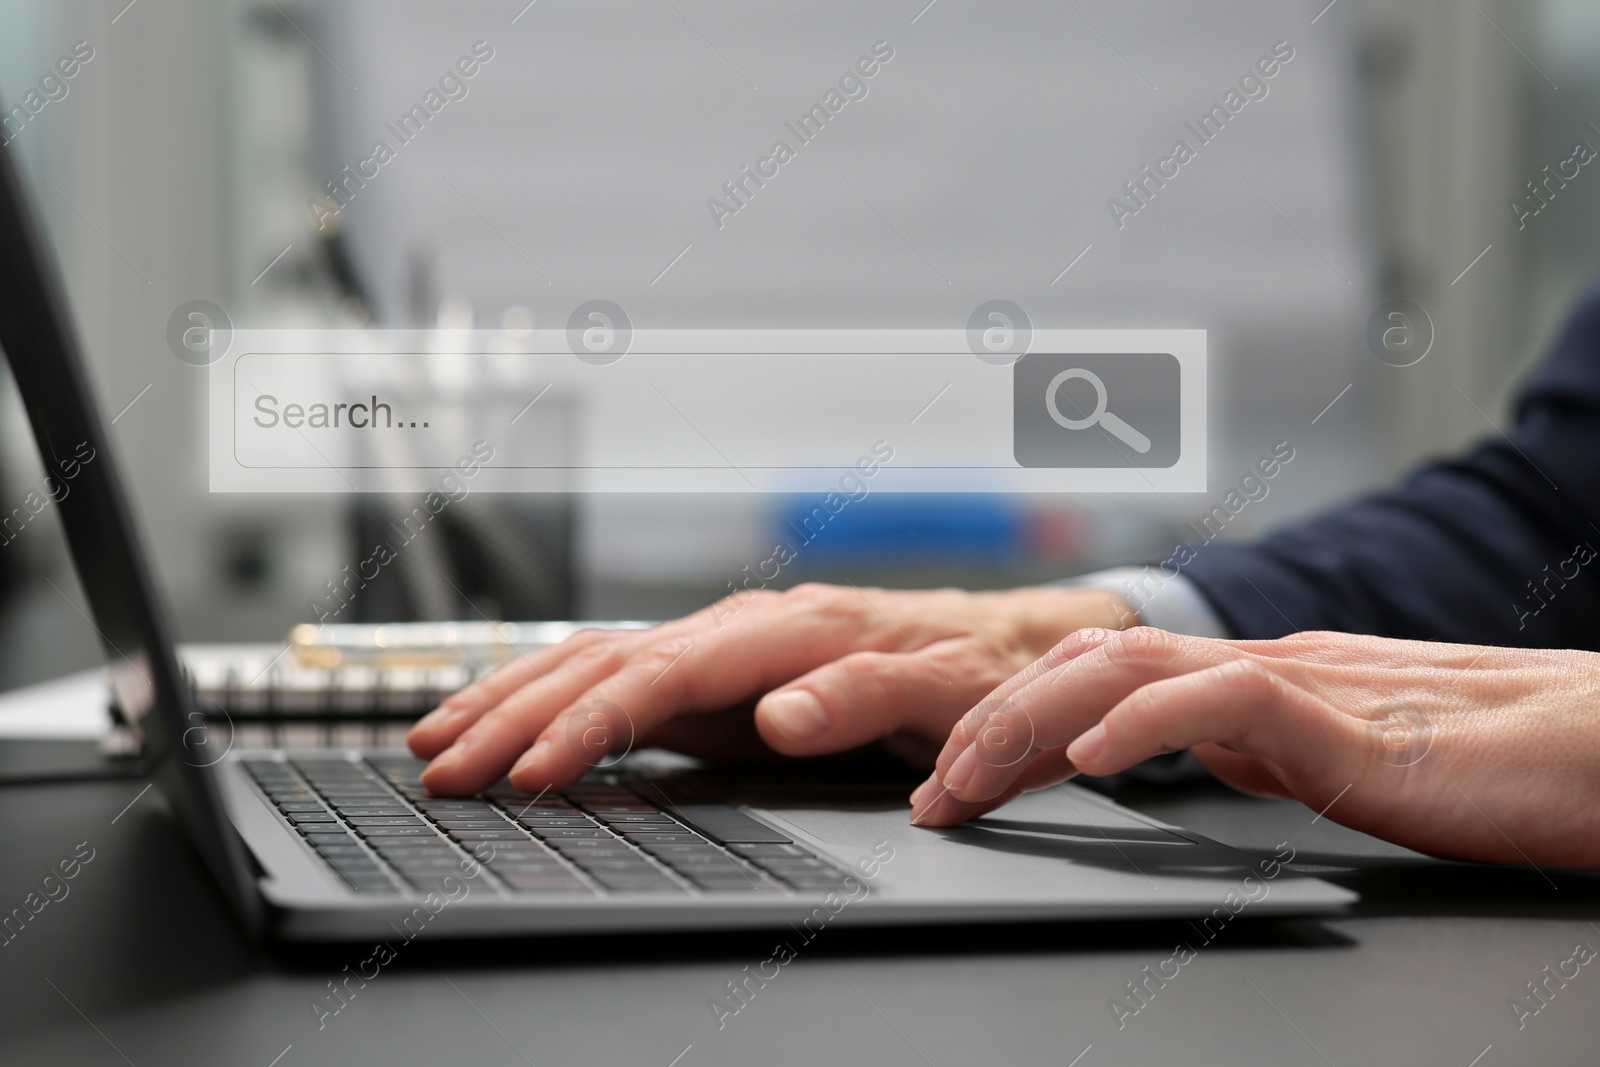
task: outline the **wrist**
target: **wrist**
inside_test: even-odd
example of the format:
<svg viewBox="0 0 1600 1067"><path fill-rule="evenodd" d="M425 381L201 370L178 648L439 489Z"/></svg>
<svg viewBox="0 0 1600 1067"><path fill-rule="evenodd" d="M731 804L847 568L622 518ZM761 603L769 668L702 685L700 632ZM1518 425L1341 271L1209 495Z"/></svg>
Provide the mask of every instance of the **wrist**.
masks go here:
<svg viewBox="0 0 1600 1067"><path fill-rule="evenodd" d="M1074 631L1091 627L1121 631L1142 624L1140 617L1126 599L1112 591L1095 588L1070 588L1046 586L1013 590L1000 594L1009 600L1009 613L1024 643L1043 652L1053 647Z"/></svg>

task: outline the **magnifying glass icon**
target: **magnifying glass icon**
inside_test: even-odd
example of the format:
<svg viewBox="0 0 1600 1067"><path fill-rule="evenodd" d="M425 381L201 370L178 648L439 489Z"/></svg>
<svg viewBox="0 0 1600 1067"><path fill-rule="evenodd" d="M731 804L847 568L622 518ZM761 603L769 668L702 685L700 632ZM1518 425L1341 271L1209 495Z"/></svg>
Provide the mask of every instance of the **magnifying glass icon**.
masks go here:
<svg viewBox="0 0 1600 1067"><path fill-rule="evenodd" d="M1073 368L1061 372L1052 379L1046 391L1046 405L1053 420L1064 428L1076 430L1087 429L1097 424L1140 454L1149 452L1152 446L1150 439L1107 409L1108 396L1105 384L1097 374L1081 368ZM1097 401L1093 412L1084 418L1072 419L1063 415L1058 407L1057 395L1061 385L1072 380L1084 380L1096 391Z"/></svg>

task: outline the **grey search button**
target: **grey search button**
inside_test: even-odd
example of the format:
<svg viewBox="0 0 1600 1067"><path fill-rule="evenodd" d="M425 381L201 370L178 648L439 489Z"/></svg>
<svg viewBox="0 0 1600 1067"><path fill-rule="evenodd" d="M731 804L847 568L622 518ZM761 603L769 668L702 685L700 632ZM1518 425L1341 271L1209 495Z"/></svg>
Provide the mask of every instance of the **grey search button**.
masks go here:
<svg viewBox="0 0 1600 1067"><path fill-rule="evenodd" d="M1175 355L1164 353L1027 353L1013 365L1013 453L1021 467L1082 468L1166 468L1177 464L1181 449L1180 423L1181 367Z"/></svg>

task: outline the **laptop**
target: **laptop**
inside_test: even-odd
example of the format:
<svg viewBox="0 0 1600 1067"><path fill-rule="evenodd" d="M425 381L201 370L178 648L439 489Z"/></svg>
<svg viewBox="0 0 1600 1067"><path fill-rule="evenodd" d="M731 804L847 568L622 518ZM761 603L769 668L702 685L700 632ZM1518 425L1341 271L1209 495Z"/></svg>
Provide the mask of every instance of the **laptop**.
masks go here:
<svg viewBox="0 0 1600 1067"><path fill-rule="evenodd" d="M669 754L645 752L596 770L571 788L528 797L505 785L470 798L431 798L418 780L421 763L402 749L230 748L216 737L182 670L88 381L61 284L8 149L0 152L0 341L24 401L42 460L51 473L75 468L73 491L58 502L70 550L105 650L111 687L171 812L247 931L286 940L484 937L768 927L796 929L808 939L827 926L1190 917L1210 931L1246 910L1254 916L1327 912L1351 904L1356 894L1291 870L1292 846L1262 860L1145 816L1071 783L1028 795L963 827L919 829L908 824L907 783L856 769L826 777L817 765L795 761L744 773L703 767Z"/></svg>

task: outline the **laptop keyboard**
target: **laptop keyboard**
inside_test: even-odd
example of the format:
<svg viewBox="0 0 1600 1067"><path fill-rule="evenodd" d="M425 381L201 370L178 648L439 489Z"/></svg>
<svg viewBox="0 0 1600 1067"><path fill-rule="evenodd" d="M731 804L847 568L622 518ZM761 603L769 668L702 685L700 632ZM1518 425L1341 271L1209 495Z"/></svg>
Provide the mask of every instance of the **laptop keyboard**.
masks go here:
<svg viewBox="0 0 1600 1067"><path fill-rule="evenodd" d="M507 894L560 897L618 893L779 895L839 888L850 874L732 806L719 804L658 805L617 778L583 781L562 792L530 797L503 785L473 798L431 798L418 777L424 763L404 757L360 760L328 757L289 760L247 759L240 762L285 819L352 889L363 894L435 890L471 857L489 873L486 880Z"/></svg>

